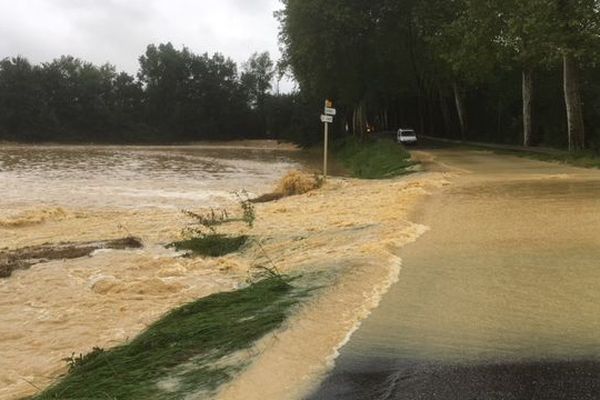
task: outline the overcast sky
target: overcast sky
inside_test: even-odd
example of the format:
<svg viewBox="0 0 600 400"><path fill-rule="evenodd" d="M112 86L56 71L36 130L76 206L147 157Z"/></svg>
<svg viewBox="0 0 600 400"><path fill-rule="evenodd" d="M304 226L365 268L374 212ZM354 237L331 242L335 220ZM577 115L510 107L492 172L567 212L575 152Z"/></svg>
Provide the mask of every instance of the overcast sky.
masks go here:
<svg viewBox="0 0 600 400"><path fill-rule="evenodd" d="M130 73L136 73L138 64L137 59L150 43L172 42L178 48L185 45L197 53L218 51L240 63L247 59L255 51L269 51L275 60L279 57L277 34L279 26L272 13L281 7L279 0L0 0L0 58L19 55L25 56L35 63L47 61L63 54L69 54L98 64L109 62Z"/></svg>

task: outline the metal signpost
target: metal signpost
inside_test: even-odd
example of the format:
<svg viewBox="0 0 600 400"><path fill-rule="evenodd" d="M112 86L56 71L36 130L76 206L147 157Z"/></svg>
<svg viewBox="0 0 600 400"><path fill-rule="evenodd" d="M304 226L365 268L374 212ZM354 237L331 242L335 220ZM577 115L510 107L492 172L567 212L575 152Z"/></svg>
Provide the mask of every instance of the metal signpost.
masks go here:
<svg viewBox="0 0 600 400"><path fill-rule="evenodd" d="M325 101L324 113L321 117L321 121L324 125L324 160L323 173L324 179L327 179L328 171L327 166L328 168L328 127L330 123L333 123L333 118L336 114L336 109L333 108L333 103L329 100Z"/></svg>

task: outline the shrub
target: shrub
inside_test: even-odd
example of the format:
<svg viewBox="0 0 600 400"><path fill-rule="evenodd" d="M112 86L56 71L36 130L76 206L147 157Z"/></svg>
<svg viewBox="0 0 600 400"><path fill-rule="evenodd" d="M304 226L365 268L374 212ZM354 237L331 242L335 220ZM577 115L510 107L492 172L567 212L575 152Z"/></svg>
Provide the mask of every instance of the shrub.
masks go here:
<svg viewBox="0 0 600 400"><path fill-rule="evenodd" d="M206 235L172 243L170 246L179 251L189 251L196 255L200 255L210 257L220 257L237 251L247 242L248 238L247 236L242 236L230 237L226 235L218 234L209 234Z"/></svg>

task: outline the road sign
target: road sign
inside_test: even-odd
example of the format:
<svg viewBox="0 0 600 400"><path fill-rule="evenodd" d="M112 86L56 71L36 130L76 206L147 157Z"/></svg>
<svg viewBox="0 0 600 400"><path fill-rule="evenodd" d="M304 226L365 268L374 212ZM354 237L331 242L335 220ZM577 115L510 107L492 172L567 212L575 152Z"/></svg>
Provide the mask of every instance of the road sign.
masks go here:
<svg viewBox="0 0 600 400"><path fill-rule="evenodd" d="M333 116L325 115L321 115L321 122L326 123L333 123Z"/></svg>
<svg viewBox="0 0 600 400"><path fill-rule="evenodd" d="M335 116L336 114L336 109L328 107L325 107L324 114L330 116Z"/></svg>

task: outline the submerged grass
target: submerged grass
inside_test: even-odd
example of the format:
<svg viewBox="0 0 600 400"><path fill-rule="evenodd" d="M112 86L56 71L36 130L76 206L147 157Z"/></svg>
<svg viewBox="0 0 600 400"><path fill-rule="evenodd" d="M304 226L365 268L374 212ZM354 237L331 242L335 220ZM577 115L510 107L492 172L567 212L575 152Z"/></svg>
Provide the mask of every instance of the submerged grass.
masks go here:
<svg viewBox="0 0 600 400"><path fill-rule="evenodd" d="M353 137L338 142L334 147L334 151L336 156L350 171L354 177L365 179L383 179L390 178L406 174L410 172L410 167L414 166L410 153L401 145L391 140L386 139L361 141Z"/></svg>
<svg viewBox="0 0 600 400"><path fill-rule="evenodd" d="M541 161L560 163L585 168L593 168L600 169L600 153L596 150L583 150L570 152L565 150L543 147L526 147L518 146L477 143L455 141L437 138L429 138L429 140L425 140L427 147L442 148L453 148L469 150L477 150L490 151L495 154L504 155L509 155Z"/></svg>
<svg viewBox="0 0 600 400"><path fill-rule="evenodd" d="M513 150L499 150L497 149L493 152L499 154L511 155L538 160L540 161L561 163L584 168L593 168L600 169L600 155L591 151L579 151L575 152L559 151L546 153L544 152L536 152L524 150L523 151Z"/></svg>
<svg viewBox="0 0 600 400"><path fill-rule="evenodd" d="M307 292L294 288L289 280L281 277L272 277L255 283L246 288L232 292L216 294L181 307L169 313L128 344L106 351L96 351L93 357L85 357L74 366L65 378L34 398L38 400L63 399L181 399L189 395L201 393L210 393L233 377L245 365L244 361L225 362L227 356L238 351L251 348L254 343L268 333L280 327L293 307Z"/></svg>
<svg viewBox="0 0 600 400"><path fill-rule="evenodd" d="M209 234L204 236L196 237L187 240L175 242L167 246L174 248L179 251L190 251L193 255L197 255L211 257L219 257L236 252L247 242L248 238L247 236L240 236L232 237L220 234Z"/></svg>

